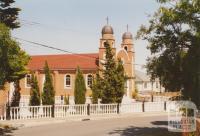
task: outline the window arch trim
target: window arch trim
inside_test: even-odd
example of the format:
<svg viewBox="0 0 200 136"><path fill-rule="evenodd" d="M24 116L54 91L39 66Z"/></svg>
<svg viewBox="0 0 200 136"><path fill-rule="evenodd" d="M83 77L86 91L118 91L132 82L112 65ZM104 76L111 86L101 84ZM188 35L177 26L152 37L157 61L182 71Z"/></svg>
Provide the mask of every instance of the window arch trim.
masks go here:
<svg viewBox="0 0 200 136"><path fill-rule="evenodd" d="M91 74L87 74L86 77L86 84L87 88L90 88L91 84L92 86L93 79L93 75Z"/></svg>
<svg viewBox="0 0 200 136"><path fill-rule="evenodd" d="M70 78L72 78L70 74L66 74L64 77L64 88L71 88L72 83L72 79Z"/></svg>

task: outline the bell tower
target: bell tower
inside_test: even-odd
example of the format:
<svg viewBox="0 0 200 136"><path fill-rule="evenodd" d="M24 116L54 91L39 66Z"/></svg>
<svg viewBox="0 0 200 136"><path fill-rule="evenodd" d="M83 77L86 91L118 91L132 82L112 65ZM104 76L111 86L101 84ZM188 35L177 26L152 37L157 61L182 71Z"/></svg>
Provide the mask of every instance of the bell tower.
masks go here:
<svg viewBox="0 0 200 136"><path fill-rule="evenodd" d="M130 31L129 33L129 29L127 24L127 30L122 36L122 42L121 47L127 54L129 59L127 61L126 59L126 64L124 66L126 73L129 78L127 81L126 85L127 91L126 95L130 97L131 99L132 94L135 90L135 54L133 42L133 37L131 33Z"/></svg>
<svg viewBox="0 0 200 136"><path fill-rule="evenodd" d="M104 45L109 44L107 45L111 46L114 56L115 54L114 58L116 55L116 51L115 44L114 33L113 28L109 25L108 18L107 19L107 23L102 29L102 33L101 31L102 36L100 40L99 53L99 68L102 69L102 65L101 63L105 58L106 46Z"/></svg>

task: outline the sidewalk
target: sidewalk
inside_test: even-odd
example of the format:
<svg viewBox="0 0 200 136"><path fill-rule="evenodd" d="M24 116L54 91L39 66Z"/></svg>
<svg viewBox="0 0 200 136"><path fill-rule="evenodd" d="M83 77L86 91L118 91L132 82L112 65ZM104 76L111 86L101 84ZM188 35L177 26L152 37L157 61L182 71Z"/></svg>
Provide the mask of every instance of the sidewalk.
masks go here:
<svg viewBox="0 0 200 136"><path fill-rule="evenodd" d="M35 119L17 120L1 121L0 124L5 125L7 125L15 128L24 127L31 127L44 125L60 123L68 123L77 121L81 121L98 120L110 119L117 118L121 118L134 117L138 117L140 118L150 116L167 116L167 112L146 112L144 113L133 113L121 114L105 115L101 115L83 116L73 116L65 118L47 118Z"/></svg>

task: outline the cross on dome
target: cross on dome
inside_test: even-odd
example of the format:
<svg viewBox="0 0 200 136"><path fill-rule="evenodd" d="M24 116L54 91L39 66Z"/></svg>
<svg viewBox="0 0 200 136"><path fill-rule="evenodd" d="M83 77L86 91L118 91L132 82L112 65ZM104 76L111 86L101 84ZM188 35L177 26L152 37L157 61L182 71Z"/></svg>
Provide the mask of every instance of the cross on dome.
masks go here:
<svg viewBox="0 0 200 136"><path fill-rule="evenodd" d="M109 20L108 15L106 19L107 25L109 24Z"/></svg>

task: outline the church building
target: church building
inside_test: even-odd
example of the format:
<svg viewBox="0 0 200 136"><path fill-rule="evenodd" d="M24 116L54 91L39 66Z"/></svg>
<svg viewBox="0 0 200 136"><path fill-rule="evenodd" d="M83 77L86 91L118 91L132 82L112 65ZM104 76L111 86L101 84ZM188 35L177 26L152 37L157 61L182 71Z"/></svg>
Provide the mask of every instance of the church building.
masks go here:
<svg viewBox="0 0 200 136"><path fill-rule="evenodd" d="M105 57L105 43L108 42L111 47L114 54L115 59L120 58L122 60L126 74L129 78L126 83L126 91L125 95L131 98L133 90L135 92L135 70L134 66L135 60L135 55L133 41L133 37L131 33L127 30L122 36L122 40L121 45L117 46L115 44L115 40L113 28L108 24L103 27L101 32L102 36L99 42L99 52L94 53L74 54L69 54L47 55L43 55L31 56L31 59L28 65L28 69L35 74L38 80L39 88L41 93L42 92L45 79L43 68L45 64L45 61L47 61L50 69L52 72L53 84L55 92L55 104L64 104L63 96L69 96L70 100L72 100L74 95L74 89L76 68L79 66L84 76L87 90L86 95L86 102L90 102L92 92L90 88L94 76L98 68L102 68L101 62ZM31 75L27 73L26 77L20 80L21 94L21 101L24 105L28 105L29 101L31 87L30 85ZM5 98L0 99L0 104L5 104L8 100L11 100L12 94L14 89L12 83L10 83L8 88L9 90L9 98L4 92ZM0 96L3 96L2 91L0 91Z"/></svg>

